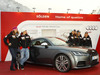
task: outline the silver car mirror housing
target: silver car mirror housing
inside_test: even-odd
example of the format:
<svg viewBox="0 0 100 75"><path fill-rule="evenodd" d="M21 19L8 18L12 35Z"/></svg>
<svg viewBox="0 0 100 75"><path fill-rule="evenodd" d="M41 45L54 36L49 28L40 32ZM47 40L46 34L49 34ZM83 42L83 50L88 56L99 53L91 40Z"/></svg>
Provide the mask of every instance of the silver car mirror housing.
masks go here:
<svg viewBox="0 0 100 75"><path fill-rule="evenodd" d="M45 42L40 44L43 46L45 46L45 48L48 48L48 44Z"/></svg>

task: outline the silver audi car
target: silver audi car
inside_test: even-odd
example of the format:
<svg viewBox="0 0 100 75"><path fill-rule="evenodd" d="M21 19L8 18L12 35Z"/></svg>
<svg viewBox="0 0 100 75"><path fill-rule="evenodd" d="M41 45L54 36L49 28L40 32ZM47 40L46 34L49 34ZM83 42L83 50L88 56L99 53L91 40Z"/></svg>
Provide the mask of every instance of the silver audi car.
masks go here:
<svg viewBox="0 0 100 75"><path fill-rule="evenodd" d="M27 62L33 63L37 64L50 65L54 66L58 71L63 72L67 72L72 69L78 69L91 67L98 64L99 62L99 56L96 50L90 48L76 47L69 47L63 40L56 38L39 38L32 40L31 46L29 52L30 50L30 57Z"/></svg>

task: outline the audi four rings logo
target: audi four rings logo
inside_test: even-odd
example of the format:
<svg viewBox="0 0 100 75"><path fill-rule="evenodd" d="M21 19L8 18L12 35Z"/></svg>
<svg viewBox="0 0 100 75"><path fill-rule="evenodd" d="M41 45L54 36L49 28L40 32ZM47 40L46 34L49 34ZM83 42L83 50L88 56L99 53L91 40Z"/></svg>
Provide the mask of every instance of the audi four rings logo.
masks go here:
<svg viewBox="0 0 100 75"><path fill-rule="evenodd" d="M96 26L88 26L87 25L86 30L97 30L99 28Z"/></svg>

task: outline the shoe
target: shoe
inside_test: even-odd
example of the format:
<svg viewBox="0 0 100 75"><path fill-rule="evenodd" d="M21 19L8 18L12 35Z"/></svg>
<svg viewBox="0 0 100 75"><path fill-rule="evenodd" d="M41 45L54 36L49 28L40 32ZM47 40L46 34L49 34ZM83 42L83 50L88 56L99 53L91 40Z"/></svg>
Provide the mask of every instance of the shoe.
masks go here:
<svg viewBox="0 0 100 75"><path fill-rule="evenodd" d="M17 69L17 65L15 65L15 69Z"/></svg>
<svg viewBox="0 0 100 75"><path fill-rule="evenodd" d="M21 70L24 70L24 65L21 65Z"/></svg>
<svg viewBox="0 0 100 75"><path fill-rule="evenodd" d="M11 68L10 69L11 71L15 71L15 69Z"/></svg>
<svg viewBox="0 0 100 75"><path fill-rule="evenodd" d="M21 68L21 70L24 70L24 68Z"/></svg>

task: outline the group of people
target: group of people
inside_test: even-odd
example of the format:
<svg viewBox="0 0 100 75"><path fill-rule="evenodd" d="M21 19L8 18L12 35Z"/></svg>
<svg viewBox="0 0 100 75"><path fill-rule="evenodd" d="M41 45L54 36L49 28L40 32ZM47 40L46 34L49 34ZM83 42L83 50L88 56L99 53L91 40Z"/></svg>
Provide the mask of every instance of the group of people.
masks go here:
<svg viewBox="0 0 100 75"><path fill-rule="evenodd" d="M18 67L17 66L16 60L17 52L20 52L21 56L19 63L20 63L20 69L23 70L24 70L24 64L27 60L29 57L29 49L31 42L30 36L27 34L27 30L23 29L20 35L17 28L18 27L14 27L12 31L6 36L5 35L4 42L8 47L12 56L12 59L10 69L11 71L15 71ZM68 42L69 46L87 46L91 47L92 45L90 35L89 37L88 32L85 32L84 37L82 37L81 33L78 29L78 31L74 30L69 34L67 44ZM10 42L7 41L8 39L9 41ZM22 49L19 48L22 47Z"/></svg>
<svg viewBox="0 0 100 75"><path fill-rule="evenodd" d="M17 69L17 65L16 60L17 52L20 52L21 56L20 61L20 66L21 70L24 70L24 65L25 61L29 58L29 49L31 40L29 35L27 34L27 30L25 30L23 29L21 34L19 34L17 27L14 27L12 31L6 36L5 35L4 42L8 47L10 51L12 58L10 69L11 71L15 71ZM22 47L21 51L20 49L19 51L20 47ZM10 42L7 41L8 39L9 41Z"/></svg>
<svg viewBox="0 0 100 75"><path fill-rule="evenodd" d="M77 31L75 30L74 30L70 33L69 34L67 44L68 42L69 46L83 46L92 47L91 39L89 35L88 36L88 32L85 32L84 36L82 37L81 33L78 29Z"/></svg>

